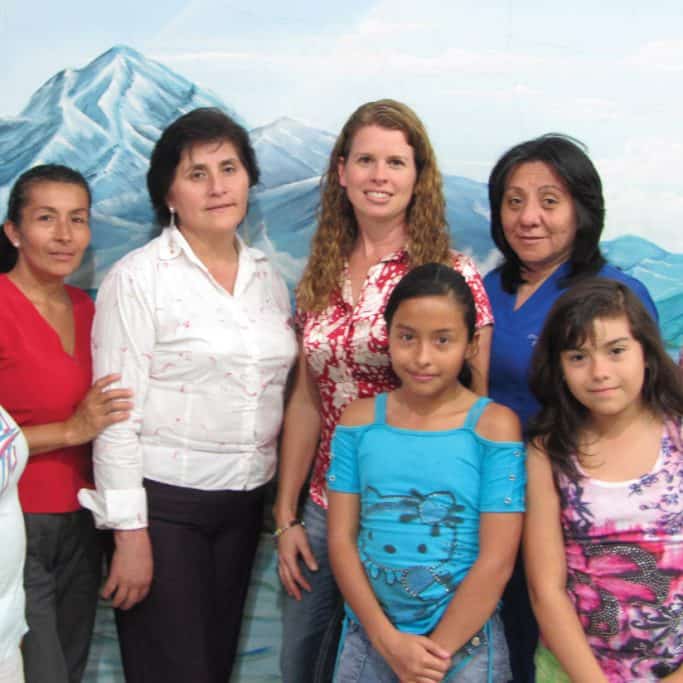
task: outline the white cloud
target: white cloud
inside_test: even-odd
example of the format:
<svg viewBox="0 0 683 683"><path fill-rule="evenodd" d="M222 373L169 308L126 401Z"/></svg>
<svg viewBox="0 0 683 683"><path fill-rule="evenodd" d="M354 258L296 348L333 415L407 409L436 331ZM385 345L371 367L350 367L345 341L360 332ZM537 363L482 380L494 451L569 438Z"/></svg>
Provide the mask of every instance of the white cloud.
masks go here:
<svg viewBox="0 0 683 683"><path fill-rule="evenodd" d="M639 234L652 239L665 248L683 254L683 188L680 183L680 168L683 157L683 142L661 137L650 136L628 141L619 154L595 160L603 179L607 211L606 237L613 237L627 233Z"/></svg>
<svg viewBox="0 0 683 683"><path fill-rule="evenodd" d="M625 59L624 64L628 66L632 66L643 70L669 72L679 72L683 71L683 40L663 40L645 43L639 50Z"/></svg>

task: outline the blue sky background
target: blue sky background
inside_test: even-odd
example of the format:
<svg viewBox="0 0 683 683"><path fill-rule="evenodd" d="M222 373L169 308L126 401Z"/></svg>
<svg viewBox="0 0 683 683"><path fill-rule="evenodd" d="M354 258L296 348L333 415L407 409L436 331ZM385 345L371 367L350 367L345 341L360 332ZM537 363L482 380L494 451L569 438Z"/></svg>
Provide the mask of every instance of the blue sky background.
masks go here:
<svg viewBox="0 0 683 683"><path fill-rule="evenodd" d="M1 0L0 117L17 116L35 89L63 67L79 68L114 44L128 44L216 93L255 127L286 115L335 133L353 109L364 101L388 96L403 100L415 108L427 125L444 171L484 181L497 156L516 142L547 131L567 132L585 142L604 180L608 206L607 238L629 232L649 237L670 250L683 252L683 185L680 178L683 153L683 9L679 1L661 0L648 4L631 0L578 1L560 4L542 2L410 0L346 1L333 4L310 0L233 2L228 0L166 0L162 2L131 0L97 3L90 0L37 1Z"/></svg>

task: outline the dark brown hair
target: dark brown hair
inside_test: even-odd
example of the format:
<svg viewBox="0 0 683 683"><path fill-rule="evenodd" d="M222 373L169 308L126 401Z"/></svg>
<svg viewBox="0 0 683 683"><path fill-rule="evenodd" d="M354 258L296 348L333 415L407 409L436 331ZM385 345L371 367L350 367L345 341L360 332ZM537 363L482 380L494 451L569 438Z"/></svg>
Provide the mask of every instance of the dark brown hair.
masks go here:
<svg viewBox="0 0 683 683"><path fill-rule="evenodd" d="M58 164L42 164L31 168L20 175L13 185L9 195L6 221L12 222L17 228L21 228L21 213L29 200L29 192L33 186L46 182L72 184L83 188L88 198L88 208L90 208L92 201L91 191L87 181L81 173L69 167ZM5 234L4 230L0 230L0 273L8 272L16 265L18 251Z"/></svg>
<svg viewBox="0 0 683 683"><path fill-rule="evenodd" d="M601 318L611 319L622 316L627 318L632 336L642 346L645 363L645 373L642 395L644 404L653 414L663 417L683 417L683 384L681 371L668 354L663 344L657 325L638 297L623 283L602 278L587 278L569 289L557 299L549 314L535 347L530 370L530 388L541 405L540 411L530 424L527 433L529 439L547 452L556 474L561 472L575 479L579 476L573 456L580 455L579 440L589 414L587 409L571 393L562 376L561 355L563 351L580 348L593 334L595 320Z"/></svg>
<svg viewBox="0 0 683 683"><path fill-rule="evenodd" d="M170 214L167 204L167 196L183 151L196 144L226 141L234 146L240 160L248 173L250 187L259 181L259 170L255 153L251 145L248 132L240 125L218 108L197 108L178 118L165 129L154 147L150 160L150 165L147 175L147 185L152 205L159 224L163 226L170 222Z"/></svg>

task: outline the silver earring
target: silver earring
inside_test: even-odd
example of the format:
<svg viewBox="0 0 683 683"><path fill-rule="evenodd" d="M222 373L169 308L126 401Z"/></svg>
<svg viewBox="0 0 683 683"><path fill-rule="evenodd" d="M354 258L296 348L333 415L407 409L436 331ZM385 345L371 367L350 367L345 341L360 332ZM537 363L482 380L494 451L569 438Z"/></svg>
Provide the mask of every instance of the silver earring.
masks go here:
<svg viewBox="0 0 683 683"><path fill-rule="evenodd" d="M13 241L12 244L14 247L18 249L20 245L19 242L20 241Z"/></svg>
<svg viewBox="0 0 683 683"><path fill-rule="evenodd" d="M173 207L169 207L170 217L169 227L172 228L176 227L175 216L175 210Z"/></svg>

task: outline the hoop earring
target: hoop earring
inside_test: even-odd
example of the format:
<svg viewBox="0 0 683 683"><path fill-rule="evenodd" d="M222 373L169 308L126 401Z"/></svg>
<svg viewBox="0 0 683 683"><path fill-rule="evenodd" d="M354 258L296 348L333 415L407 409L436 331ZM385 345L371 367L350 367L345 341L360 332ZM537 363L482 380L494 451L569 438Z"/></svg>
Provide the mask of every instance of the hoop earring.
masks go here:
<svg viewBox="0 0 683 683"><path fill-rule="evenodd" d="M169 207L170 217L169 226L170 228L174 228L176 227L175 214L176 213L174 208L173 207Z"/></svg>

